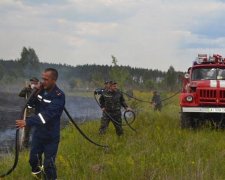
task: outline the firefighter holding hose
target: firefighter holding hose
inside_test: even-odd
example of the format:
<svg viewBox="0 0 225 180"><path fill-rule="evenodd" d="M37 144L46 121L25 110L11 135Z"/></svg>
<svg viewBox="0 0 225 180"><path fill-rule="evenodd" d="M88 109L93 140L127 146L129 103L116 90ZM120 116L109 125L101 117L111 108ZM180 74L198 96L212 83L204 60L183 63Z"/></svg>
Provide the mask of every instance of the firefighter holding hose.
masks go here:
<svg viewBox="0 0 225 180"><path fill-rule="evenodd" d="M29 101L28 105L34 107L35 107L35 115L29 117L25 120L21 119L16 121L16 125L18 128L22 128L26 126L32 127L33 126L35 130L32 137L32 141L29 162L31 166L32 170L32 175L39 179L44 173L45 178L51 180L57 179L57 174L55 164L55 160L58 148L60 137L60 118L62 114L64 108L65 102L65 96L62 90L57 87L56 82L58 77L58 73L56 69L51 68L47 68L42 74L42 79L43 81L36 86L37 92L35 96ZM42 156L44 153L44 160L42 160Z"/></svg>

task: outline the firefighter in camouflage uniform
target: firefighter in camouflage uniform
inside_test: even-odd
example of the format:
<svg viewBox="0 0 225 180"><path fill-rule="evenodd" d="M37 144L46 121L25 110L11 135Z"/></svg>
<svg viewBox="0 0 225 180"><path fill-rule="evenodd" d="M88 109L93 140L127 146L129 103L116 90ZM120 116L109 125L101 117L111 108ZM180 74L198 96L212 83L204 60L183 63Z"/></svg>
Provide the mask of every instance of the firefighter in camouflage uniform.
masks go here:
<svg viewBox="0 0 225 180"><path fill-rule="evenodd" d="M123 134L122 124L121 113L121 107L124 107L125 109L129 109L122 94L117 88L117 83L112 81L111 80L109 90L105 91L102 94L99 99L100 106L103 112L103 115L101 119L101 125L99 130L99 134L104 134L108 126L110 121L112 122L115 128L116 132L117 135L119 136Z"/></svg>
<svg viewBox="0 0 225 180"><path fill-rule="evenodd" d="M30 79L30 81L29 85L25 87L20 91L19 96L24 98L27 99L28 99L33 89L34 85L37 85L39 81L36 77L34 77ZM30 137L31 129L30 127L26 126L24 130L23 142L22 146L26 148L30 147L29 146L29 141ZM27 118L34 114L34 108L33 108L29 106L28 106L26 110L26 118Z"/></svg>

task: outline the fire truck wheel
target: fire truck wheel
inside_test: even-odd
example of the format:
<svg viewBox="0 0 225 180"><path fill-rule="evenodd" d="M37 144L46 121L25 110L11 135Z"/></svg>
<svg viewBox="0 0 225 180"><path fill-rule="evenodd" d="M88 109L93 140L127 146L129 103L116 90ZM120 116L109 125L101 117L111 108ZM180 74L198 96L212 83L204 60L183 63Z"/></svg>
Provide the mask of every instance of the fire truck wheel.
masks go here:
<svg viewBox="0 0 225 180"><path fill-rule="evenodd" d="M181 119L180 124L181 122L181 127L182 129L189 128L193 128L193 121L191 113L187 113L181 112L181 117L180 121Z"/></svg>

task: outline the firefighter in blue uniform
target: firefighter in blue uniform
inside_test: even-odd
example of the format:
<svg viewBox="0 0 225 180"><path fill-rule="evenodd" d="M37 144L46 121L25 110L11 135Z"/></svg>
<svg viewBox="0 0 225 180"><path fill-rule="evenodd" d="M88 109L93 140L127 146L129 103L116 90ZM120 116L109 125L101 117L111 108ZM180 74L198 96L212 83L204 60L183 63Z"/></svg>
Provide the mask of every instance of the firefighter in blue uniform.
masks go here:
<svg viewBox="0 0 225 180"><path fill-rule="evenodd" d="M16 120L17 127L21 128L27 126L34 126L35 130L33 134L29 162L31 166L32 170L32 175L38 178L42 175L42 170L44 170L45 179L50 180L56 180L57 176L55 164L55 160L58 148L60 137L60 118L62 114L64 108L65 102L65 96L63 92L57 87L56 82L58 75L58 71L52 68L47 68L42 75L43 83L40 84L35 88L39 89L38 93L30 100L29 105L35 107L35 115L30 117L25 120ZM44 154L44 162L42 159L42 154ZM44 163L42 167L42 162Z"/></svg>

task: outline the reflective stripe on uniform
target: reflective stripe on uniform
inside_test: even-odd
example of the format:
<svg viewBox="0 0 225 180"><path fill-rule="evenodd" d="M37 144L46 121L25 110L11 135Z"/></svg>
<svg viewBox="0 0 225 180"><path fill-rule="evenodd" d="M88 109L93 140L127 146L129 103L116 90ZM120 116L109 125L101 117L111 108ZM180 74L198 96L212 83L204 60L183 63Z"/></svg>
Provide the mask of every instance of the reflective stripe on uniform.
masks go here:
<svg viewBox="0 0 225 180"><path fill-rule="evenodd" d="M41 171L36 171L38 172L32 172L33 176L34 175L41 173Z"/></svg>
<svg viewBox="0 0 225 180"><path fill-rule="evenodd" d="M41 101L42 100L42 96L38 95L37 96L38 100Z"/></svg>
<svg viewBox="0 0 225 180"><path fill-rule="evenodd" d="M44 99L42 100L46 103L51 103L51 100Z"/></svg>
<svg viewBox="0 0 225 180"><path fill-rule="evenodd" d="M38 114L38 115L43 124L47 123L46 122L43 117L41 113Z"/></svg>

